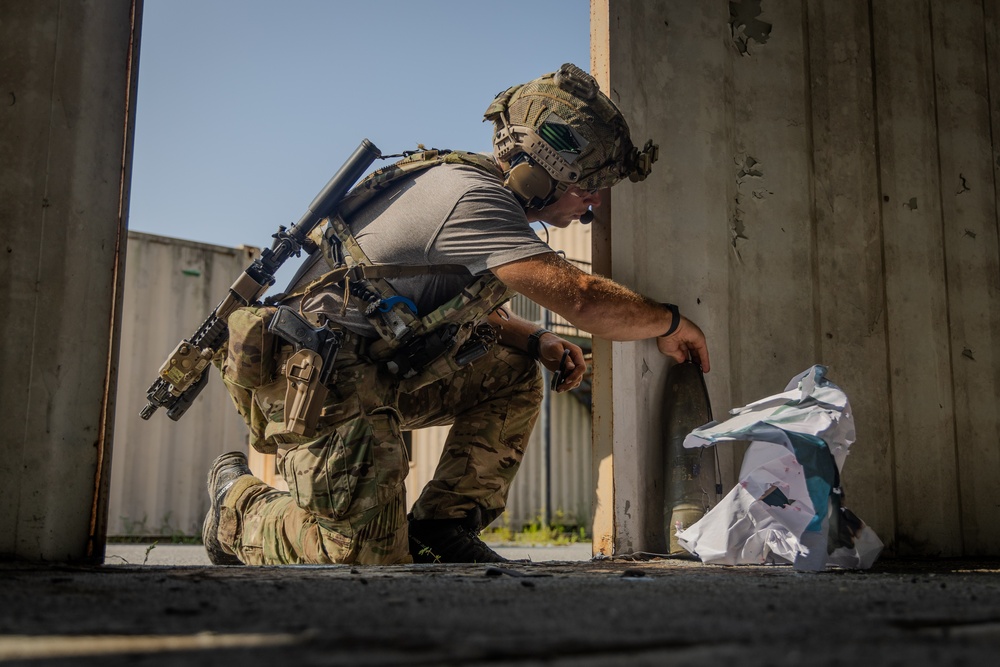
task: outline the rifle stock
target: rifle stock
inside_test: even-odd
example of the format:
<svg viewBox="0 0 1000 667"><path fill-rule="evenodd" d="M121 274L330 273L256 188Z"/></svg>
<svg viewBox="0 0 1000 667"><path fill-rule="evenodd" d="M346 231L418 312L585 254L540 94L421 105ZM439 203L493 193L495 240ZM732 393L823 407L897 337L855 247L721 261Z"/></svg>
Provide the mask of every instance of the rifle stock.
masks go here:
<svg viewBox="0 0 1000 667"><path fill-rule="evenodd" d="M163 364L157 377L147 391L147 403L139 415L147 421L159 407L167 408L168 417L175 421L180 419L206 384L208 377L205 372L211 361L228 337L227 318L238 308L256 303L274 282L277 270L292 256L298 256L310 233L320 221L335 214L341 202L349 191L376 159L382 156L379 150L369 139L365 139L314 199L298 222L287 231L282 226L274 236L275 242L271 248L266 248L238 277L223 300L209 315L192 336L181 341Z"/></svg>

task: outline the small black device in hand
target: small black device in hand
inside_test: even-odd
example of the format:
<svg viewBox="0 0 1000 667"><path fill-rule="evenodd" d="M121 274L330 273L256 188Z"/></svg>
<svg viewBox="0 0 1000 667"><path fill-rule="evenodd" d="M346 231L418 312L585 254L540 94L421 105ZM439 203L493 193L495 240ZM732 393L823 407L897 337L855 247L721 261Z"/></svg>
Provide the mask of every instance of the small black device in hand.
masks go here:
<svg viewBox="0 0 1000 667"><path fill-rule="evenodd" d="M550 389L556 391L558 387L561 383L566 370L566 366L570 353L570 349L565 349L563 352L559 368L553 375L551 380Z"/></svg>

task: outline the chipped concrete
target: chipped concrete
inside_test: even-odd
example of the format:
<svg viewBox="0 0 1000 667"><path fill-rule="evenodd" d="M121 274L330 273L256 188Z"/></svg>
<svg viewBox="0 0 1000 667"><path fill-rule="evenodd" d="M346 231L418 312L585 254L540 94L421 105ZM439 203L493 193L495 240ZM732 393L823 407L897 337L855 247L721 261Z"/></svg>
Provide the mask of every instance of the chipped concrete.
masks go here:
<svg viewBox="0 0 1000 667"><path fill-rule="evenodd" d="M731 243L738 259L742 262L742 257L739 250L738 243L740 239L747 240L746 227L743 217L744 212L743 205L745 201L744 186L748 179L762 179L764 175L761 163L752 156L741 154L734 159L735 164L737 165L735 211L731 227ZM750 198L759 200L765 198L766 194L771 194L766 189L756 190L750 189Z"/></svg>
<svg viewBox="0 0 1000 667"><path fill-rule="evenodd" d="M731 20L730 25L733 40L740 54L746 56L751 55L749 50L751 41L761 45L765 44L769 38L772 28L772 24L758 19L762 12L761 5L761 0L738 0L729 2Z"/></svg>

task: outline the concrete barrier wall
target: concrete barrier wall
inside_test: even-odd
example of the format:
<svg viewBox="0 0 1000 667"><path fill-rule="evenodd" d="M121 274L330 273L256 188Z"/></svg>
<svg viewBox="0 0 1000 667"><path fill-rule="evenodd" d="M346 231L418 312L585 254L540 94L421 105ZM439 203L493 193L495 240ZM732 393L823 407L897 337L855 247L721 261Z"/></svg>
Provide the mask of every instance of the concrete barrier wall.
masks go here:
<svg viewBox="0 0 1000 667"><path fill-rule="evenodd" d="M1000 465L1000 252L997 235L1000 158L1000 53L997 4L968 0L932 0L823 2L653 0L641 3L594 0L594 71L625 112L637 143L652 137L660 144L661 158L647 181L614 189L610 225L606 212L595 224L595 265L655 298L675 302L709 334L714 369L707 379L716 413L779 391L793 375L821 362L852 400L859 435L843 472L847 504L885 539L890 554L934 556L1000 554L1000 506L994 496ZM619 551L660 549L665 536L660 520L663 379L666 365L651 342L608 346L614 369L598 366L595 452L614 457L614 488L604 490L603 517ZM726 486L732 486L742 450L724 450Z"/></svg>
<svg viewBox="0 0 1000 667"><path fill-rule="evenodd" d="M40 0L32 2L5 2L0 5L0 54L4 84L0 106L0 218L3 222L3 240L0 244L0 400L6 420L0 440L2 504L0 515L0 557L55 561L102 560L116 375L117 337L129 187L134 94L136 82L141 1L66 2Z"/></svg>

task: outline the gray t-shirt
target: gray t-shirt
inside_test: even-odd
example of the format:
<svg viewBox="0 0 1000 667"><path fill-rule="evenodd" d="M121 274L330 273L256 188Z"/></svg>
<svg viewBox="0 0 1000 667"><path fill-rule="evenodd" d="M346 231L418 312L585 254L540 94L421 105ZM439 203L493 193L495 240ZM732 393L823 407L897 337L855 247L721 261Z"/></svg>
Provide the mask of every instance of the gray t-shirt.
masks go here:
<svg viewBox="0 0 1000 667"><path fill-rule="evenodd" d="M390 280L395 291L415 302L421 317L451 299L478 276L506 263L553 251L532 230L523 209L512 194L495 178L474 167L443 164L401 179L360 211L348 223L367 257L375 264L414 266L462 265L469 274L433 275ZM334 289L311 296L302 305L303 311L319 313L362 335L375 336L376 332L361 313L350 307L342 317L342 290ZM300 286L323 275L329 268L324 260L314 264L300 282Z"/></svg>

